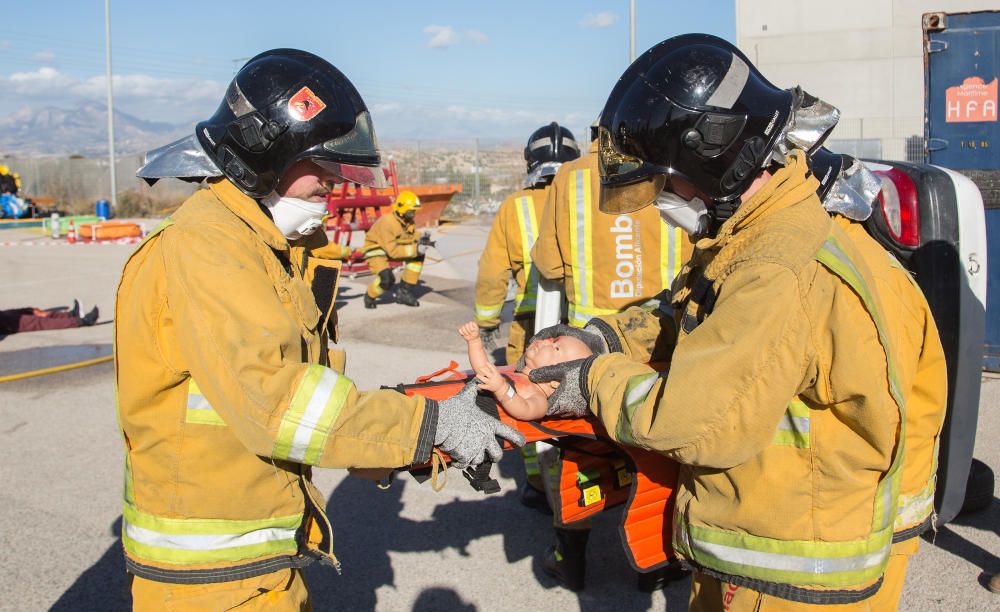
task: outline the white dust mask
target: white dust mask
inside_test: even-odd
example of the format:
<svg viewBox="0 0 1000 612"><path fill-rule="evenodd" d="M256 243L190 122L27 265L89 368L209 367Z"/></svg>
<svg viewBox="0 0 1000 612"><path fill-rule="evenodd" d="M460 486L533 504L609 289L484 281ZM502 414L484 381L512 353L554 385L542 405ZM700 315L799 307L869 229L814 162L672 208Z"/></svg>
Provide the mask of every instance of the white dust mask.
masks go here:
<svg viewBox="0 0 1000 612"><path fill-rule="evenodd" d="M313 202L298 198L280 197L277 192L273 192L261 201L269 210L276 226L287 239L294 240L311 234L321 227L324 218L328 212L325 202Z"/></svg>
<svg viewBox="0 0 1000 612"><path fill-rule="evenodd" d="M654 203L663 221L677 227L681 228L692 236L698 236L707 232L710 220L705 202L697 197L690 200L686 200L680 196L670 191L661 191Z"/></svg>

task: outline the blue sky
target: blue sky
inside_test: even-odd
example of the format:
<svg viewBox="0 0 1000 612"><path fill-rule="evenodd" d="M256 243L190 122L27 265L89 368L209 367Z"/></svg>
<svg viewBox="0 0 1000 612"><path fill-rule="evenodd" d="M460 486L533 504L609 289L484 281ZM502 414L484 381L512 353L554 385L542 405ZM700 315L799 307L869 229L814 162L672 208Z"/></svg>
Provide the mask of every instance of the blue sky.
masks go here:
<svg viewBox="0 0 1000 612"><path fill-rule="evenodd" d="M240 61L272 47L299 47L325 57L351 78L372 110L377 131L382 140L482 137L519 140L540 124L555 119L581 132L598 113L612 85L627 65L628 1L473 2L467 1L300 2L111 0L112 45L116 107L142 119L174 123L193 122L212 114ZM104 3L100 0L4 3L4 30L0 35L0 120L25 107L74 107L85 101L104 102ZM734 0L637 0L637 53L674 34L699 30L735 40Z"/></svg>

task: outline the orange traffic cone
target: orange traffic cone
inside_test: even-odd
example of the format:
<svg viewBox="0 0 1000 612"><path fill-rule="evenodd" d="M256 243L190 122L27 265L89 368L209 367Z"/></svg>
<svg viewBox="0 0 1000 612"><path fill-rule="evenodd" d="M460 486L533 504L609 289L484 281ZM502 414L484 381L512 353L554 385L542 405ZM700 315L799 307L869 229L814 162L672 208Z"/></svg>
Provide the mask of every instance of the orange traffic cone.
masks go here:
<svg viewBox="0 0 1000 612"><path fill-rule="evenodd" d="M67 233L67 239L68 243L72 244L77 242L77 238L74 221L70 219L68 224Z"/></svg>

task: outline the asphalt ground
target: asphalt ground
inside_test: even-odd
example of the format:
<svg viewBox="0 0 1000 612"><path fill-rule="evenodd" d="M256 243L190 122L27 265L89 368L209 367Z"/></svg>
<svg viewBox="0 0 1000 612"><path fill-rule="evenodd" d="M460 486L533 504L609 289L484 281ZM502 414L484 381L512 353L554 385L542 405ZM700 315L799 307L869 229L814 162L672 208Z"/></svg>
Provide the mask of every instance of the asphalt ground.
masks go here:
<svg viewBox="0 0 1000 612"><path fill-rule="evenodd" d="M652 595L638 592L618 537L619 512L611 511L597 519L588 550L587 590L577 595L559 588L540 569L540 556L552 539L549 518L519 505L516 488L524 473L515 453L508 453L496 470L503 490L489 497L476 492L454 471L440 494L402 474L386 492L338 470L317 470L316 483L328 496L328 509L335 533L335 550L345 569L341 577L325 566L306 570L315 610L503 610L541 608L568 610L685 610L689 583L686 579ZM129 597L120 549L122 448L115 421L111 363L0 384L0 447L4 456L0 495L0 610L127 610ZM360 297L369 278L345 279L339 299L342 343L349 353L347 371L362 390L411 381L454 360L466 367L464 343L454 330L471 316L472 282L487 229L486 225L447 225L436 232L438 246L426 268L419 310L388 303L371 312L363 309ZM988 574L1000 571L1000 504L995 501L988 511L959 518L925 542L910 567L901 605L902 610L1000 610L1000 598L983 588ZM87 308L96 302L105 322L112 312L116 279L132 246L0 246L0 268L3 272L0 308L64 305L77 296ZM76 361L110 353L112 325L104 324L89 328L15 335L0 339L0 375ZM984 378L976 456L1000 472L1000 378ZM2 240L38 239L35 234L4 229Z"/></svg>

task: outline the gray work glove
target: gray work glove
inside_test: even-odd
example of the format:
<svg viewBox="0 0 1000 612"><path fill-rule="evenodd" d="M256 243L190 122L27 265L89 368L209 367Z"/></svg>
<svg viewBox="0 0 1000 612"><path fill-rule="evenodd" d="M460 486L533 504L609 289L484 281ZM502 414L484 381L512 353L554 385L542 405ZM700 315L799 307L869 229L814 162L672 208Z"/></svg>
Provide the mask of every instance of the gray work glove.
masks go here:
<svg viewBox="0 0 1000 612"><path fill-rule="evenodd" d="M417 245L417 250L418 256L425 256L429 248L436 246L436 242L432 240L430 235L428 232L424 232L419 239Z"/></svg>
<svg viewBox="0 0 1000 612"><path fill-rule="evenodd" d="M438 402L438 417L433 445L438 447L452 458L452 465L460 469L481 464L488 458L497 463L502 458L503 450L498 436L519 447L525 445L525 438L521 433L480 409L476 404L476 397L478 393L477 382L474 378L455 396Z"/></svg>
<svg viewBox="0 0 1000 612"><path fill-rule="evenodd" d="M548 409L545 415L563 418L588 416L589 412L589 391L587 387L587 377L591 364L597 358L596 354L586 358L532 369L528 376L533 383L540 383L558 381L560 385L548 399Z"/></svg>
<svg viewBox="0 0 1000 612"><path fill-rule="evenodd" d="M492 356L492 353L497 349L499 338L499 326L492 326L494 327L482 328L482 326L479 330L480 339L487 354Z"/></svg>

